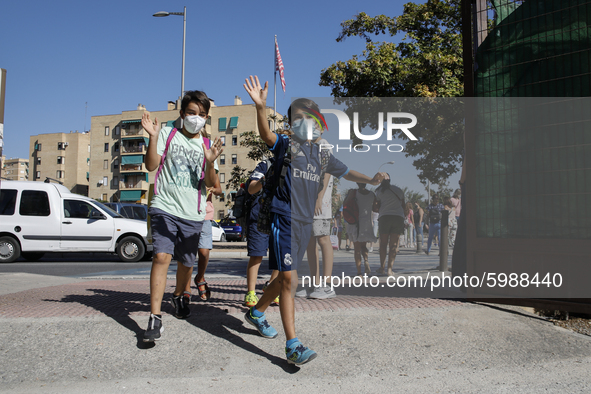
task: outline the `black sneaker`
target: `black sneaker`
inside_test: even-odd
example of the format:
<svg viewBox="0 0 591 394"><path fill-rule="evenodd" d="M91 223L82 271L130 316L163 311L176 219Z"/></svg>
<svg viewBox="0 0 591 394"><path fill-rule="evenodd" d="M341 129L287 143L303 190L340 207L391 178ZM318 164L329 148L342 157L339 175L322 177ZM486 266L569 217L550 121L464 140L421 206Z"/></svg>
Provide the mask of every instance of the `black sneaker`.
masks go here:
<svg viewBox="0 0 591 394"><path fill-rule="evenodd" d="M189 306L190 300L191 295L186 292L182 295L178 296L173 296L172 301L173 307L174 305L175 311L174 316L180 319L184 319L189 318L191 314Z"/></svg>
<svg viewBox="0 0 591 394"><path fill-rule="evenodd" d="M162 321L161 316L150 314L149 323L148 321L148 326L144 334L143 341L146 342L153 342L161 339L161 334L163 331Z"/></svg>

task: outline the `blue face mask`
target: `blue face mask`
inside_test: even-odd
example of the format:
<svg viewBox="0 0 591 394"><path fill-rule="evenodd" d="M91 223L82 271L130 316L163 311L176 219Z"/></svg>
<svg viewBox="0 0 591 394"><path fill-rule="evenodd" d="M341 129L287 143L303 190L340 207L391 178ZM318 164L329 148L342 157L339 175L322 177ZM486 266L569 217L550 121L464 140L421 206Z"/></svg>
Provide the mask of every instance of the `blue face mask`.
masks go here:
<svg viewBox="0 0 591 394"><path fill-rule="evenodd" d="M292 128L291 128L297 141L298 140L303 142L309 139L315 140L320 137L321 133L316 124L314 119L298 119L293 122ZM311 131L311 138L309 138L309 131Z"/></svg>

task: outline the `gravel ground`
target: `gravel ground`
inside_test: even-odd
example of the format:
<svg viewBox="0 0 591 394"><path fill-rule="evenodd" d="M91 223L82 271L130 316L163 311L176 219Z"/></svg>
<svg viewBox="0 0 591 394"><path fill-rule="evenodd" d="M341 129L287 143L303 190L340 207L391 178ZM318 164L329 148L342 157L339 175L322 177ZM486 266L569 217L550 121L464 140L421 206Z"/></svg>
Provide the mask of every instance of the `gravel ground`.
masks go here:
<svg viewBox="0 0 591 394"><path fill-rule="evenodd" d="M562 320L550 319L555 325L571 330L578 333L586 335L591 336L591 318L571 317L567 320Z"/></svg>

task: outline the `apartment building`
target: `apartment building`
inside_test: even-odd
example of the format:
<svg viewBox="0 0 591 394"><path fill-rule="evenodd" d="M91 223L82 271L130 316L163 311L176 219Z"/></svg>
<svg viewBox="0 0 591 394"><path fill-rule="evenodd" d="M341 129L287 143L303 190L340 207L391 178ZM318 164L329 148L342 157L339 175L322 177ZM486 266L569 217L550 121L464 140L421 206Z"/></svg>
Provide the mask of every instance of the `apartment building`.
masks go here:
<svg viewBox="0 0 591 394"><path fill-rule="evenodd" d="M2 168L1 175L3 179L12 180L24 181L29 179L29 159L15 158L6 159L3 155L2 160Z"/></svg>
<svg viewBox="0 0 591 394"><path fill-rule="evenodd" d="M90 136L88 132L74 132L68 133L54 133L34 135L30 136L29 161L32 175L30 179L36 181L44 181L49 178L60 182L74 193L88 196L89 163L90 141Z"/></svg>
<svg viewBox="0 0 591 394"><path fill-rule="evenodd" d="M105 201L124 201L148 204L149 186L153 182L155 173L147 171L144 162L149 136L141 126L141 119L144 112L150 112L151 119L157 118L161 126L180 126L179 111L179 102L170 101L164 111L149 111L140 103L135 110L123 112L119 114L95 116L91 119L91 136L89 197ZM235 165L252 170L258 164L247 158L248 148L240 146L240 134L247 131L258 131L256 120L256 110L253 104L244 105L237 95L232 106L218 106L212 103L206 129L211 138L220 137L224 146L224 151L218 160L220 181L224 195L215 198L214 204L216 211L215 217L220 218L226 215L231 207L232 195L236 190L227 190L225 186ZM268 113L272 114L271 108Z"/></svg>

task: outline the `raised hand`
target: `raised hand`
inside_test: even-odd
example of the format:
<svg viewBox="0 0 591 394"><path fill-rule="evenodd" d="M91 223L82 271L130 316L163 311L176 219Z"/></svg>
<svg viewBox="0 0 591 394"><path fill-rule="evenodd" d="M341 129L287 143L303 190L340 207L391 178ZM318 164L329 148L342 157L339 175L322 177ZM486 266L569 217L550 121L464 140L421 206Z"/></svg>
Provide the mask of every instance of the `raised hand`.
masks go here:
<svg viewBox="0 0 591 394"><path fill-rule="evenodd" d="M266 100L268 93L268 82L265 82L264 89L261 85L259 81L258 76L251 76L244 80L247 82L243 85L246 90L257 107L266 107Z"/></svg>
<svg viewBox="0 0 591 394"><path fill-rule="evenodd" d="M384 180L389 178L388 174L384 172L379 172L375 174L370 183L372 185L378 185Z"/></svg>
<svg viewBox="0 0 591 394"><path fill-rule="evenodd" d="M156 117L153 123L152 121L151 121L149 113L145 112L142 116L141 124L144 129L149 135L153 137L157 137L159 132L158 121Z"/></svg>
<svg viewBox="0 0 591 394"><path fill-rule="evenodd" d="M203 149L206 160L211 164L216 160L219 155L223 152L222 143L219 137L216 137L212 144L211 143L210 149L206 149L205 144L202 144Z"/></svg>

